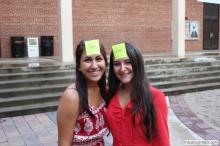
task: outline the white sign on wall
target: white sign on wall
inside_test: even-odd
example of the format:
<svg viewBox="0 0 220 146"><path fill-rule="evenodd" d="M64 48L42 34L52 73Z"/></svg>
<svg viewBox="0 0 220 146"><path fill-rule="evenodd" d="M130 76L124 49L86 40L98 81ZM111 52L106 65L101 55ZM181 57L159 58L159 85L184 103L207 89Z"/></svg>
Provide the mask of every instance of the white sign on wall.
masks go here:
<svg viewBox="0 0 220 146"><path fill-rule="evenodd" d="M27 38L27 49L28 57L39 57L39 49L38 38L36 37L31 37Z"/></svg>
<svg viewBox="0 0 220 146"><path fill-rule="evenodd" d="M197 21L185 21L185 39L188 40L199 40L199 22Z"/></svg>

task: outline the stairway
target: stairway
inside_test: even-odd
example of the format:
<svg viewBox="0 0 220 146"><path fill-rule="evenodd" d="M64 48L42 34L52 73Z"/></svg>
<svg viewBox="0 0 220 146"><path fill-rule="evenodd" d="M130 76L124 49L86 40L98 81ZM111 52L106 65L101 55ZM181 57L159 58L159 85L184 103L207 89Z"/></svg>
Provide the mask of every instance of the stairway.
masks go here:
<svg viewBox="0 0 220 146"><path fill-rule="evenodd" d="M184 60L186 61L175 62L163 63L151 65L147 65L146 68L149 79L152 85L157 87L162 90L165 94L166 95L174 95L181 94L189 92L193 92L213 89L220 88L220 57L214 57L215 61L206 61L196 62L192 59Z"/></svg>
<svg viewBox="0 0 220 146"><path fill-rule="evenodd" d="M0 73L0 118L4 117L50 111L56 110L58 104L58 100L65 88L74 81L74 69L73 64L49 63L44 62L40 65L30 67L27 63L4 65L1 64ZM145 60L145 68L151 84L161 89L167 95L173 95L212 89L220 88L220 56L213 56L211 60L202 60L194 62L195 58L178 59L169 60L171 59Z"/></svg>
<svg viewBox="0 0 220 146"><path fill-rule="evenodd" d="M44 64L39 66L28 67L28 64L13 64L0 68L0 118L2 117L15 116L19 115L43 112L49 111L53 111L57 109L58 100L65 88L74 81L73 76L74 78L73 64L56 64L58 63L53 64L44 62Z"/></svg>

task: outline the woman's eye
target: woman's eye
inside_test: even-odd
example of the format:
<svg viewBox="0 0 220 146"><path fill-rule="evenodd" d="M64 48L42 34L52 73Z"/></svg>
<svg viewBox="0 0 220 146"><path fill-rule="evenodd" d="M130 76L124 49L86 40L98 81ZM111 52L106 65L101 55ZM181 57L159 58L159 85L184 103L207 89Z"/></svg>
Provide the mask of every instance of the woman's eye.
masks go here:
<svg viewBox="0 0 220 146"><path fill-rule="evenodd" d="M84 62L90 62L92 60L90 58L86 58L85 57Z"/></svg>
<svg viewBox="0 0 220 146"><path fill-rule="evenodd" d="M120 66L120 62L114 62L113 65L116 66Z"/></svg>
<svg viewBox="0 0 220 146"><path fill-rule="evenodd" d="M127 61L124 63L128 64L131 64L131 61Z"/></svg>
<svg viewBox="0 0 220 146"><path fill-rule="evenodd" d="M131 61L129 60L125 60L125 64L131 64Z"/></svg>
<svg viewBox="0 0 220 146"><path fill-rule="evenodd" d="M96 60L98 61L102 61L104 59L101 57L97 57Z"/></svg>

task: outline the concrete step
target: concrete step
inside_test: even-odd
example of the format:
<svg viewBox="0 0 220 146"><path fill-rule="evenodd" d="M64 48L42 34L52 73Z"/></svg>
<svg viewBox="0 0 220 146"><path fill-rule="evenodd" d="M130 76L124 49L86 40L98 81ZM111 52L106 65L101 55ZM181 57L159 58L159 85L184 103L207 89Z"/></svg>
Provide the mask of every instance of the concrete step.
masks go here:
<svg viewBox="0 0 220 146"><path fill-rule="evenodd" d="M0 81L0 90L7 89L15 88L20 87L24 88L29 87L33 87L45 85L43 86L47 85L48 86L58 84L65 84L74 82L73 75L69 75L67 76L55 77L51 76L53 77L32 78L13 80Z"/></svg>
<svg viewBox="0 0 220 146"><path fill-rule="evenodd" d="M60 97L62 93L63 92L55 92L53 93L48 93L33 95L24 96L10 97L4 98L0 98L0 106L1 108L6 107L11 107L21 105L26 105L34 103L43 103L53 101L58 101L58 100Z"/></svg>
<svg viewBox="0 0 220 146"><path fill-rule="evenodd" d="M184 72L180 74L168 75L151 76L149 76L149 80L152 82L157 82L170 81L183 80L197 78L201 78L213 76L217 76L220 75L220 70L213 70L215 71L210 71L198 72L185 74Z"/></svg>
<svg viewBox="0 0 220 146"><path fill-rule="evenodd" d="M146 64L145 67L147 70L161 69L176 68L194 67L210 66L219 65L220 65L220 61L215 61L211 62L182 62L172 63L156 64Z"/></svg>
<svg viewBox="0 0 220 146"><path fill-rule="evenodd" d="M153 57L149 57L149 55L144 56L144 60L145 64L157 64L172 63L187 62L193 62L196 60L194 59L203 58L209 58L213 59L212 58L218 61L220 60L220 56L219 56L220 54L218 53L219 54L212 55L208 55L208 56L204 54L204 55L199 54L195 56L194 55L192 56L188 56L185 58L178 58L170 56L171 55L165 56L159 56L157 57L153 55Z"/></svg>
<svg viewBox="0 0 220 146"><path fill-rule="evenodd" d="M52 77L50 76L56 77L60 77L64 76L73 75L73 70L57 70L53 71L47 71L31 72L16 73L4 74L0 74L0 81L12 80L23 79L33 78L46 77Z"/></svg>
<svg viewBox="0 0 220 146"><path fill-rule="evenodd" d="M166 75L179 74L184 74L196 72L200 72L209 71L220 70L220 65L217 65L213 66L209 66L193 67L184 67L176 68L160 69L150 70L146 70L147 74L150 76Z"/></svg>
<svg viewBox="0 0 220 146"><path fill-rule="evenodd" d="M45 86L33 87L29 87L23 88L21 87L9 89L0 90L0 98L4 98L20 96L34 95L39 94L47 93L60 92L64 91L64 89L70 84L60 84L56 85Z"/></svg>
<svg viewBox="0 0 220 146"><path fill-rule="evenodd" d="M200 84L196 85L191 85L180 87L167 88L167 89L160 88L165 94L165 95L169 96L173 95L177 95L191 92L195 92L214 89L219 89L220 87L220 82L217 82L215 83Z"/></svg>
<svg viewBox="0 0 220 146"><path fill-rule="evenodd" d="M58 101L49 101L51 102L39 103L34 104L36 103L34 103L26 105L14 106L10 107L6 107L0 108L0 118L12 116L16 116L29 114L38 113L44 111L44 112L51 111L55 111L57 109Z"/></svg>
<svg viewBox="0 0 220 146"><path fill-rule="evenodd" d="M59 70L69 70L74 68L74 65L72 64L45 64L41 65L41 64L38 66L31 66L27 64L19 65L15 64L5 65L1 65L0 63L0 74L9 73L16 73L29 72L42 71Z"/></svg>
<svg viewBox="0 0 220 146"><path fill-rule="evenodd" d="M216 76L215 76L200 78L180 80L170 81L160 82L156 82L152 83L152 85L157 87L160 88L166 89L167 88L179 87L183 86L196 85L213 83L218 82L220 83L220 75Z"/></svg>

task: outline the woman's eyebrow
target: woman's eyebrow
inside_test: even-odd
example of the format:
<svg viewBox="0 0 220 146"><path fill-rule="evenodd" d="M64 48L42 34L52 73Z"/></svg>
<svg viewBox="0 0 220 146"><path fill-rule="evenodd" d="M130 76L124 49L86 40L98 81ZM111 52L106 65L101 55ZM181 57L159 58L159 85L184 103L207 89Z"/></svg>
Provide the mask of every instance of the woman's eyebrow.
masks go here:
<svg viewBox="0 0 220 146"><path fill-rule="evenodd" d="M91 59L91 57L87 56L85 56L84 59Z"/></svg>

